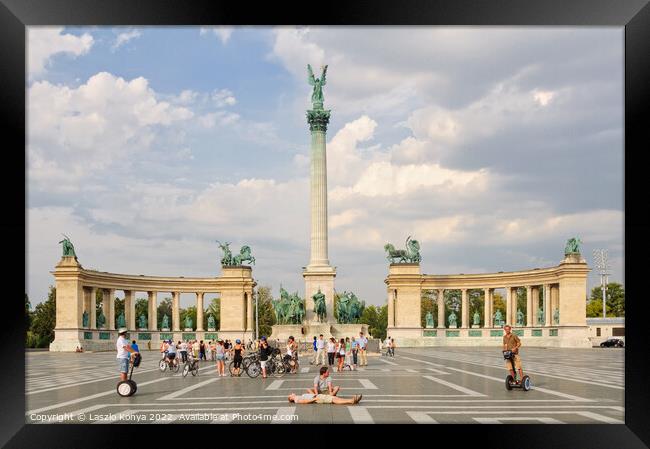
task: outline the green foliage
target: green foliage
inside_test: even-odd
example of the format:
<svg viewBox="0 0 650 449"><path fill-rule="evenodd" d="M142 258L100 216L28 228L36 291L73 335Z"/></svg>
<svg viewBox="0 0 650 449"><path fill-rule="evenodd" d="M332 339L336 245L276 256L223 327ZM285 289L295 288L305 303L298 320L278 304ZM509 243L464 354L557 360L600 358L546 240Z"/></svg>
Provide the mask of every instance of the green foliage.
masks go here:
<svg viewBox="0 0 650 449"><path fill-rule="evenodd" d="M218 296L217 298L213 298L209 305L204 314L204 329L207 329L208 315L214 315L216 329L220 329L220 299Z"/></svg>
<svg viewBox="0 0 650 449"><path fill-rule="evenodd" d="M625 292L623 286L619 283L608 283L606 290L606 312L608 317L625 317ZM597 286L592 289L590 298L587 303L587 317L602 317L602 286Z"/></svg>
<svg viewBox="0 0 650 449"><path fill-rule="evenodd" d="M30 327L31 319L31 304L28 298L28 294L25 294L25 328L27 331Z"/></svg>
<svg viewBox="0 0 650 449"><path fill-rule="evenodd" d="M524 316L527 312L527 292L526 288L522 287L518 287L516 291L517 307L516 311L517 310L521 310L524 314Z"/></svg>
<svg viewBox="0 0 650 449"><path fill-rule="evenodd" d="M375 330L376 334L372 334L377 338L381 339L385 339L387 334L388 314L388 308L387 304L379 307L379 313L377 327Z"/></svg>
<svg viewBox="0 0 650 449"><path fill-rule="evenodd" d="M54 340L54 330L56 323L56 288L51 285L47 300L41 303L36 306L31 318L31 325L27 337L27 343L28 347L48 347L50 343Z"/></svg>
<svg viewBox="0 0 650 449"><path fill-rule="evenodd" d="M121 299L116 297L114 301L114 313L115 327L117 330L118 326L118 317L123 313L126 321L125 304L125 299Z"/></svg>
<svg viewBox="0 0 650 449"><path fill-rule="evenodd" d="M167 315L170 329L172 325L172 298L166 297L158 304L157 311L157 328L160 329L162 328L162 322L164 315Z"/></svg>
<svg viewBox="0 0 650 449"><path fill-rule="evenodd" d="M179 317L180 321L179 326L182 331L185 327L185 320L188 315L192 321L193 330L197 328L197 310L196 306L191 306L186 309L179 309ZM207 325L207 318L204 317L204 321L205 321ZM206 329L206 327L203 328Z"/></svg>
<svg viewBox="0 0 650 449"><path fill-rule="evenodd" d="M482 326L484 325L484 320L485 316L484 311L484 290L474 289L468 291L469 313L469 325L471 326L473 323L473 318L475 313L478 312L480 319L479 325Z"/></svg>
<svg viewBox="0 0 650 449"><path fill-rule="evenodd" d="M438 321L437 320L437 292L434 290L423 290L421 297L421 326L424 327L426 326L426 313L431 312L434 318L434 322Z"/></svg>
<svg viewBox="0 0 650 449"><path fill-rule="evenodd" d="M259 321L258 326L259 332L259 336L270 336L272 332L272 327L275 323L275 316L272 303L273 298L271 286L261 286L254 291L253 302L253 307L256 307L255 302L257 297L257 304L259 307L259 312L258 317ZM254 309L254 314L256 313Z"/></svg>
<svg viewBox="0 0 650 449"><path fill-rule="evenodd" d="M492 314L494 315L498 309L499 310L500 310L505 320L506 312L506 304L504 298L500 293L496 292L494 292L493 297L493 310Z"/></svg>
<svg viewBox="0 0 650 449"><path fill-rule="evenodd" d="M135 304L135 317L136 325L137 327L138 320L141 315L144 315L147 319L148 321L148 299L144 298L137 298Z"/></svg>

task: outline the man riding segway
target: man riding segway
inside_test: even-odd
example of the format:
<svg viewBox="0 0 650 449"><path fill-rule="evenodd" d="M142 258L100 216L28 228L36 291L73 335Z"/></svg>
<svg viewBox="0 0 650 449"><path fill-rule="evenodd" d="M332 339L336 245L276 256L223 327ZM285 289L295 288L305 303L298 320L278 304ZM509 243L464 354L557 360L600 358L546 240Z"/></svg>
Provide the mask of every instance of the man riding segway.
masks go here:
<svg viewBox="0 0 650 449"><path fill-rule="evenodd" d="M134 349L131 346L126 338L127 328L120 328L118 331L118 338L116 344L117 356L120 372L120 381L117 385L117 391L119 395L124 397L133 395L137 389L137 385L131 378L133 371L133 367L139 366L141 358L140 353Z"/></svg>
<svg viewBox="0 0 650 449"><path fill-rule="evenodd" d="M505 333L503 337L503 351L506 367L509 370L510 374L506 379L506 388L509 390L513 388L521 388L525 391L530 390L530 378L522 374L521 360L519 354L519 349L521 346L521 342L518 336L511 332L512 329L510 325L505 325L504 328Z"/></svg>

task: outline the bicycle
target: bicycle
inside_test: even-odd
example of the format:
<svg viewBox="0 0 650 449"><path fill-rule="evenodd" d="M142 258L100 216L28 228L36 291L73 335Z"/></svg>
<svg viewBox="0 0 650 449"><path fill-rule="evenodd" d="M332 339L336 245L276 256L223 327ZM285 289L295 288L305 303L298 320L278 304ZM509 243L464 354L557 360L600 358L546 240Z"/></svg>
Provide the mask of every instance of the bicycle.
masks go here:
<svg viewBox="0 0 650 449"><path fill-rule="evenodd" d="M182 373L183 377L186 377L189 372L191 372L193 376L197 376L198 374L199 366L199 362L193 356L193 354L188 354L188 356L184 365Z"/></svg>
<svg viewBox="0 0 650 449"><path fill-rule="evenodd" d="M180 368L180 364L177 357L175 357L172 362L167 358L167 354L165 353L159 363L159 368L161 372L163 372L168 368L172 371L174 372L178 372Z"/></svg>

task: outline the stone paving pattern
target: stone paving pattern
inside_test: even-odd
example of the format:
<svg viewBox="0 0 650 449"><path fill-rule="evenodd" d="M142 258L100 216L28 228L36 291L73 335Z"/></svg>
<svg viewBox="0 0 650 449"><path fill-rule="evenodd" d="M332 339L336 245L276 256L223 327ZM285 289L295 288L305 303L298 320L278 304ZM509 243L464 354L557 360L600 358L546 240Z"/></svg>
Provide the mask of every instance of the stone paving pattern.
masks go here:
<svg viewBox="0 0 650 449"><path fill-rule="evenodd" d="M138 383L138 390L133 397L121 398L116 393L118 370L114 352L86 353L65 353L29 352L26 357L26 422L31 423L169 423L291 423L557 423L620 424L624 422L624 348L567 349L521 348L524 372L532 377L532 391L506 390L504 361L498 348L460 348L397 348L395 357L377 356L369 358L369 365L353 372L333 373L334 385L341 385L341 398L363 393L362 403L353 406L316 404L298 405L289 403L286 398L290 392L303 393L318 372L318 366L308 365L308 354L301 354L301 373L277 378L217 377L214 361L203 362L198 376L158 371L160 353L144 350L142 365L134 371L133 379Z"/></svg>

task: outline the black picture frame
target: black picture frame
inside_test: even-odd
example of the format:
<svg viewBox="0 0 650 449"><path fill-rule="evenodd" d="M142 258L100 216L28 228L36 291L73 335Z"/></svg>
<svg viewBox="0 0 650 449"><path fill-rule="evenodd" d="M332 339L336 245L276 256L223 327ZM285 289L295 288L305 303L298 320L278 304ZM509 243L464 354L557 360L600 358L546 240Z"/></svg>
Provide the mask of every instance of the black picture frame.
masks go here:
<svg viewBox="0 0 650 449"><path fill-rule="evenodd" d="M648 149L646 136L650 64L650 7L647 0L444 0L435 2L422 0L387 0L331 2L321 4L272 2L254 4L207 0L180 1L164 0L0 0L0 107L5 145L4 160L11 159L2 176L4 198L0 226L5 236L26 235L26 206L25 51L26 25L196 25L221 24L244 25L302 24L325 25L427 25L606 26L625 27L625 282L627 298L625 373L625 425L570 425L438 426L433 430L427 426L413 426L387 431L413 445L427 444L455 446L465 443L478 447L514 447L508 441L517 442L516 447L537 448L560 447L583 448L633 448L650 446L650 398L645 355L650 342L645 303L640 283L645 262L640 258L647 254L650 223L644 182L647 176L643 158ZM23 294L12 288L6 298L3 327L2 411L0 443L9 447L65 448L128 445L134 429L144 434L151 444L178 444L183 431L167 438L159 427L138 426L128 430L121 424L115 429L104 426L25 424L24 369L24 327L19 296ZM5 237L5 279L19 279L19 266L28 243L21 247L16 237ZM369 439L385 435L384 429L369 429L347 425L343 444L356 434L354 445L374 444ZM219 430L218 444L226 444L228 433L246 435L230 430ZM318 432L323 436L332 432L299 425L301 431ZM252 444L261 445L264 437L255 436ZM280 437L275 442L292 443ZM210 439L193 443L206 444ZM20 184L25 188L20 196Z"/></svg>

